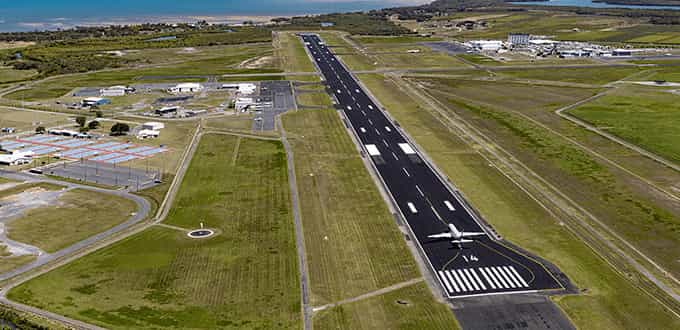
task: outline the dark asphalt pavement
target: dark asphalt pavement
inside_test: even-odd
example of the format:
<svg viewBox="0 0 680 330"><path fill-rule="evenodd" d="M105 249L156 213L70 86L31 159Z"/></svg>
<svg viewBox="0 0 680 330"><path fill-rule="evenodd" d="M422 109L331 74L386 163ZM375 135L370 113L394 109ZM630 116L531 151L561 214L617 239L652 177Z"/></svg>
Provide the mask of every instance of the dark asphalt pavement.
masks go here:
<svg viewBox="0 0 680 330"><path fill-rule="evenodd" d="M530 292L539 290L562 289L560 283L540 264L488 236L479 237L474 243L466 243L460 248L446 240L427 239L428 235L447 231L447 223L453 223L460 231L484 231L473 215L436 173L372 100L354 78L320 39L317 35L301 35L305 44L343 110L351 125L401 212L436 278L449 298L513 292Z"/></svg>

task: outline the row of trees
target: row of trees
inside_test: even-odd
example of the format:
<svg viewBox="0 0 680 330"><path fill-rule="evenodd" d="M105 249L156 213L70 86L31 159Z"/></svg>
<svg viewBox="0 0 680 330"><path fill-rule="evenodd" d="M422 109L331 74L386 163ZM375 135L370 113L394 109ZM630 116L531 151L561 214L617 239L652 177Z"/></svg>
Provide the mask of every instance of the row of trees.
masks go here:
<svg viewBox="0 0 680 330"><path fill-rule="evenodd" d="M80 132L86 132L90 130L94 130L101 127L101 122L94 120L87 122L87 118L84 116L77 116L76 119L76 123L78 124ZM126 135L130 130L130 126L125 123L115 123L111 128L109 133L113 136L117 136ZM38 126L35 131L38 134L42 134L46 133L46 128L43 126Z"/></svg>

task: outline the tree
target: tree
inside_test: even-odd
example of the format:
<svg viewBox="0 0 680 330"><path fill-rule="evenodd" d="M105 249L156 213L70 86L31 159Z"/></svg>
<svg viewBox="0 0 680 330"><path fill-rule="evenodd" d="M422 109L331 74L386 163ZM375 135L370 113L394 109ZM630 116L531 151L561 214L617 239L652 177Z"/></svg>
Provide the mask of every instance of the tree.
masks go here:
<svg viewBox="0 0 680 330"><path fill-rule="evenodd" d="M122 123L115 123L111 128L111 135L116 136L123 135L127 134L130 130L130 128L128 124Z"/></svg>
<svg viewBox="0 0 680 330"><path fill-rule="evenodd" d="M38 126L35 131L37 135L38 134L44 134L46 132L46 128L43 126Z"/></svg>
<svg viewBox="0 0 680 330"><path fill-rule="evenodd" d="M80 127L84 127L87 119L86 118L85 116L79 116L75 118L76 122Z"/></svg>
<svg viewBox="0 0 680 330"><path fill-rule="evenodd" d="M93 120L88 123L88 128L92 130L96 129L100 127L100 122Z"/></svg>
<svg viewBox="0 0 680 330"><path fill-rule="evenodd" d="M103 112L98 110L97 112L96 110L96 117L98 118L102 118L103 116Z"/></svg>

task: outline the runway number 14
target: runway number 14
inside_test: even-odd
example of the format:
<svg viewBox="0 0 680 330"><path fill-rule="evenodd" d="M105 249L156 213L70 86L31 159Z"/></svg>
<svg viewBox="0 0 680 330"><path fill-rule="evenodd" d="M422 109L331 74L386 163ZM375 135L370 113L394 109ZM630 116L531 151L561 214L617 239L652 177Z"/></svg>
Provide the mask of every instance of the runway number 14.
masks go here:
<svg viewBox="0 0 680 330"><path fill-rule="evenodd" d="M468 256L467 255L463 255L464 260L468 263L471 262L475 262L479 260L475 255L472 254Z"/></svg>

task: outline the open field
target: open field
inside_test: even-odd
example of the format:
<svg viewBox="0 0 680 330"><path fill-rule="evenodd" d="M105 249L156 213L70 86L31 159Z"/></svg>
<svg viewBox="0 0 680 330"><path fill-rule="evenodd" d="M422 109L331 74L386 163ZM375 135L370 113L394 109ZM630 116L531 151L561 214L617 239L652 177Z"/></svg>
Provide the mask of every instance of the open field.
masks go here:
<svg viewBox="0 0 680 330"><path fill-rule="evenodd" d="M576 325L582 328L624 328L628 329L670 327L679 326L679 321L613 270L598 256L565 228L554 218L478 154L444 126L435 115L406 95L397 87L380 75L360 75L361 79L380 100L388 110L433 159L443 171L464 194L474 207L507 239L553 262L573 280L579 288L586 289L582 294L554 298Z"/></svg>
<svg viewBox="0 0 680 330"><path fill-rule="evenodd" d="M444 40L441 38L431 37L409 36L353 36L352 39L360 43L365 45L376 44L411 44L423 42L434 42Z"/></svg>
<svg viewBox="0 0 680 330"><path fill-rule="evenodd" d="M279 32L276 34L277 38L273 41L276 46L275 53L279 58L279 61L281 68L284 72L314 72L315 68L309 59L301 40L293 32Z"/></svg>
<svg viewBox="0 0 680 330"><path fill-rule="evenodd" d="M10 292L9 298L113 329L153 328L300 328L300 302L296 253L287 179L285 154L279 142L253 140L207 133L203 138L187 173L166 223L196 229L200 222L218 231L216 237L200 240L189 239L184 231L161 227L154 227L30 281Z"/></svg>
<svg viewBox="0 0 680 330"><path fill-rule="evenodd" d="M206 128L213 129L232 131L239 131L248 132L252 131L253 120L253 116L249 114L240 114L238 115L223 116L218 118L212 118L205 121L204 125Z"/></svg>
<svg viewBox="0 0 680 330"><path fill-rule="evenodd" d="M0 67L0 84L27 80L31 78L38 73L34 70L16 70L10 67Z"/></svg>
<svg viewBox="0 0 680 330"><path fill-rule="evenodd" d="M127 220L136 209L136 204L131 200L121 197L92 191L76 189L65 193L58 198L57 205L38 208L30 210L21 218L11 221L7 227L8 235L10 239L35 246L49 253L55 252L93 235L104 231Z"/></svg>
<svg viewBox="0 0 680 330"><path fill-rule="evenodd" d="M546 69L542 68L536 69L508 70L500 70L496 71L499 75L519 79L554 81L588 84L604 84L622 79L632 74L643 71L636 67L604 67L600 68L584 68L552 69Z"/></svg>
<svg viewBox="0 0 680 330"><path fill-rule="evenodd" d="M324 304L355 296L421 276L397 228L394 218L389 212L373 181L366 171L353 144L334 110L309 110L286 114L282 119L294 151L298 186L308 261L313 305Z"/></svg>
<svg viewBox="0 0 680 330"><path fill-rule="evenodd" d="M455 57L442 52L437 52L428 47L416 44L407 45L377 44L373 44L366 48L366 52L377 60L379 67L392 68L446 68L467 66L467 65ZM410 50L418 50L418 53L409 53Z"/></svg>
<svg viewBox="0 0 680 330"><path fill-rule="evenodd" d="M547 113L561 106L553 103L557 97L546 100L538 94L532 94L531 101L537 106L527 106L520 103L507 101L509 95L517 95L508 84L500 84L494 90L491 82L477 85L487 91L496 90L498 98L463 91L473 87L468 84L460 89L455 81L441 81L434 86L430 86L437 98L475 124L507 150L573 199L624 238L673 274L680 274L680 266L677 262L677 254L670 252L680 242L677 233L680 227L680 216L675 205L656 201L654 193L627 183L629 179L606 163L554 133L521 116L532 113ZM503 98L504 91L510 94ZM567 88L559 88L566 92Z"/></svg>
<svg viewBox="0 0 680 330"><path fill-rule="evenodd" d="M454 329L459 328L451 311L444 304L435 304L427 297L431 295L426 284L421 282L389 293L322 311L315 315L314 322L315 327L319 329L445 329Z"/></svg>
<svg viewBox="0 0 680 330"><path fill-rule="evenodd" d="M675 94L666 89L637 87L625 87L617 90L602 97L568 112L622 138L675 162L680 163L680 111L680 95Z"/></svg>
<svg viewBox="0 0 680 330"><path fill-rule="evenodd" d="M347 66L352 70L371 70L376 69L379 63L374 58L370 58L364 54L358 53L356 49L340 37L338 33L328 32L321 32L319 34L333 52L340 57Z"/></svg>
<svg viewBox="0 0 680 330"><path fill-rule="evenodd" d="M478 80L448 79L419 77L416 82L429 88L439 89L444 88L449 92L461 97L471 99L486 104L497 105L514 109L532 109L557 108L567 105L596 94L598 89L563 87L550 86L546 85L505 82L498 82Z"/></svg>
<svg viewBox="0 0 680 330"><path fill-rule="evenodd" d="M34 261L37 257L30 255L23 256L17 256L13 257L5 256L0 256L0 273L3 273Z"/></svg>
<svg viewBox="0 0 680 330"><path fill-rule="evenodd" d="M34 131L37 126L49 127L67 124L71 122L66 115L55 113L50 113L27 111L13 110L8 108L0 107L0 127L12 127L20 131Z"/></svg>

